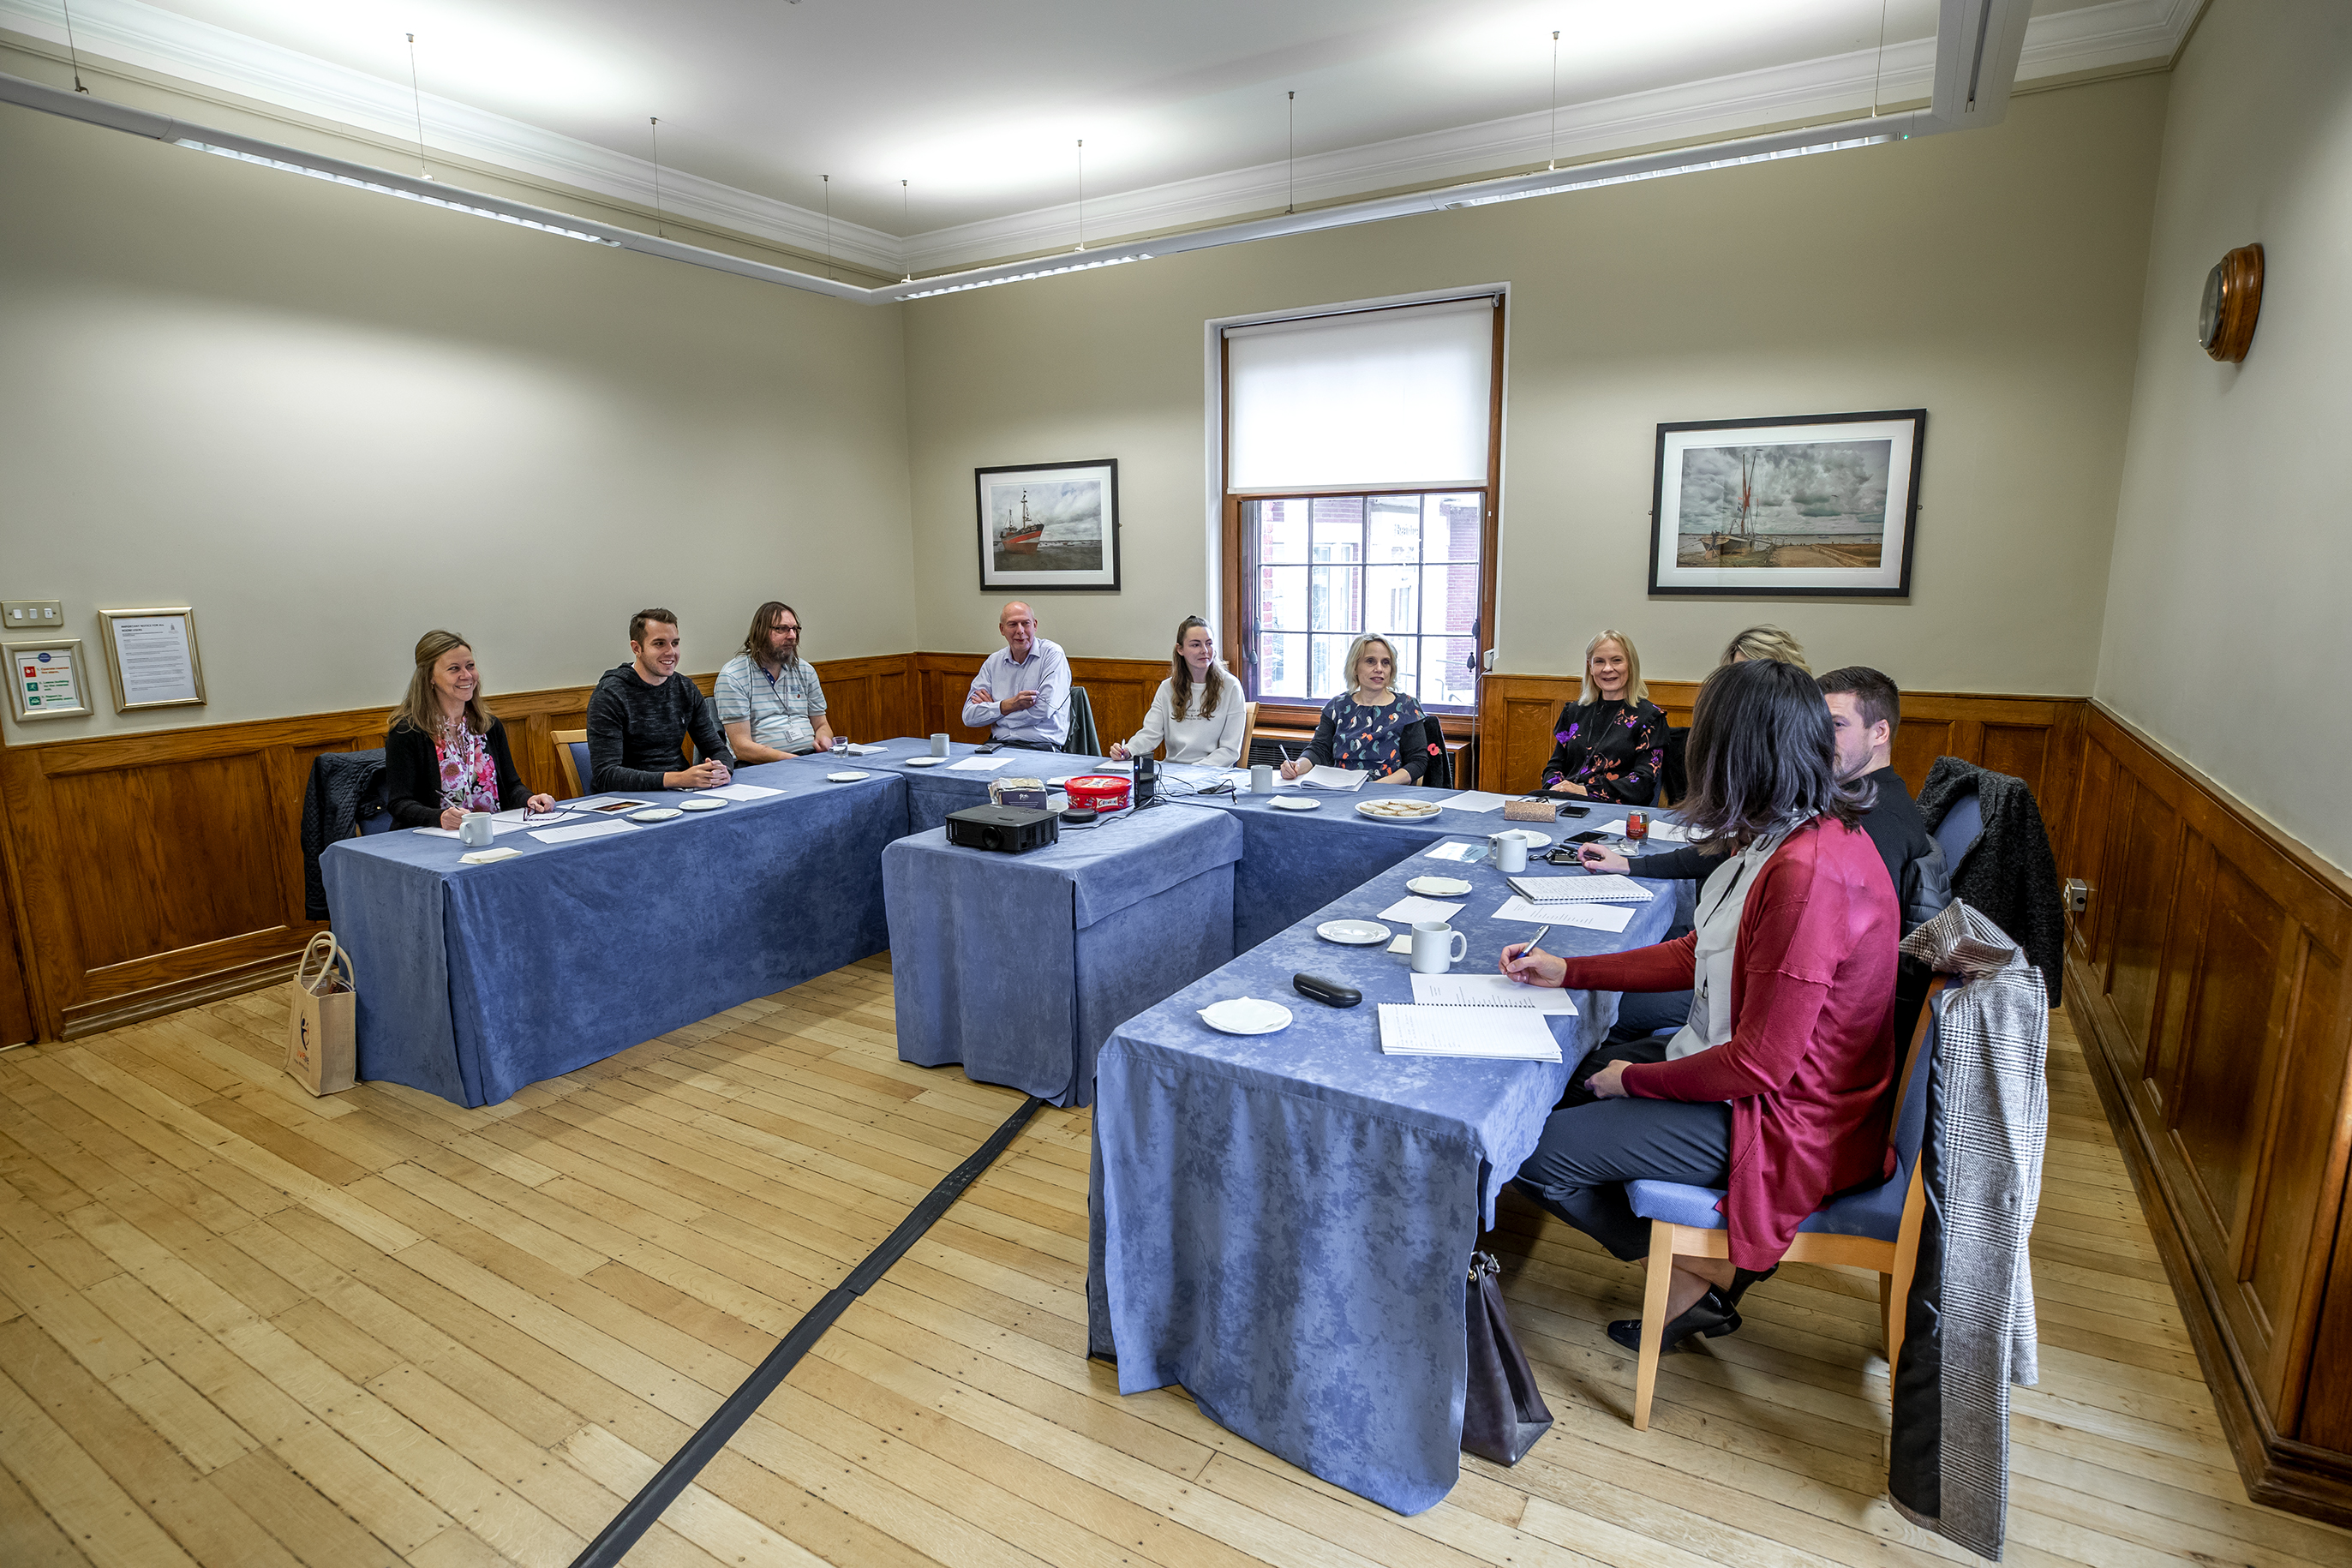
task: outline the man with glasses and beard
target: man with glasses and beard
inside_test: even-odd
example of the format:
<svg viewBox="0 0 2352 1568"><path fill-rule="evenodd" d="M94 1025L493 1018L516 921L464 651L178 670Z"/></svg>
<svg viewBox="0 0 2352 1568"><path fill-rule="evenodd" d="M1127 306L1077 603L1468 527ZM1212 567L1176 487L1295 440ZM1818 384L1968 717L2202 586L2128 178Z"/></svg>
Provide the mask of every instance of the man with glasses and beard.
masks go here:
<svg viewBox="0 0 2352 1568"><path fill-rule="evenodd" d="M772 601L762 604L753 616L741 651L720 667L714 687L715 704L730 746L743 763L764 763L830 749L835 742L826 719L827 706L816 671L798 653L802 629L796 611L783 603Z"/></svg>

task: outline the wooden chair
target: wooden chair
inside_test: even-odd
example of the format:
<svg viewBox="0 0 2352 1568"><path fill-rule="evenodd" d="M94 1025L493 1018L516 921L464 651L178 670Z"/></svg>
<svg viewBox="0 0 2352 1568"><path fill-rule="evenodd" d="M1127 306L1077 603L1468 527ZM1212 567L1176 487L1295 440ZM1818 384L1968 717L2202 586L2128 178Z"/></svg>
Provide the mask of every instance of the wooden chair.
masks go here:
<svg viewBox="0 0 2352 1568"><path fill-rule="evenodd" d="M1259 704L1255 700L1244 703L1244 723L1238 754L1234 766L1245 770L1251 766L1253 748L1256 732Z"/></svg>
<svg viewBox="0 0 2352 1568"><path fill-rule="evenodd" d="M552 732L551 736L558 763L568 785L567 798L576 798L587 793L583 786L583 771L586 765L588 732L584 730Z"/></svg>
<svg viewBox="0 0 2352 1568"><path fill-rule="evenodd" d="M1932 981L1906 1058L1889 1140L1898 1160L1895 1174L1885 1184L1833 1200L1803 1221L1782 1261L1870 1268L1880 1274L1882 1319L1891 1397L1926 1205L1920 1155L1927 1131L1927 1080L1933 1054L1931 1041L1944 975ZM1634 1429L1646 1431L1661 1353L1673 1265L1676 1257L1728 1258L1728 1236L1717 1205L1724 1192L1655 1180L1627 1183L1628 1197L1636 1215L1653 1223L1633 1420Z"/></svg>

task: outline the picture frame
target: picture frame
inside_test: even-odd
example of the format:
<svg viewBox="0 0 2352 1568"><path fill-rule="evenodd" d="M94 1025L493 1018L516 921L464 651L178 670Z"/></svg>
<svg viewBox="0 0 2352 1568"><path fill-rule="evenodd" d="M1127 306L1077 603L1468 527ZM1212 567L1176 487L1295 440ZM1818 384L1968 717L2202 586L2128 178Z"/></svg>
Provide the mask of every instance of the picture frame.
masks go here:
<svg viewBox="0 0 2352 1568"><path fill-rule="evenodd" d="M1906 597L1910 592L1927 410L1913 409L1658 424L1648 589L1650 595Z"/></svg>
<svg viewBox="0 0 2352 1568"><path fill-rule="evenodd" d="M20 723L91 714L86 666L81 639L52 637L0 644L0 651L8 660L11 714Z"/></svg>
<svg viewBox="0 0 2352 1568"><path fill-rule="evenodd" d="M1119 529L1117 459L1104 459L975 468L976 534L982 592L1120 592Z"/></svg>
<svg viewBox="0 0 2352 1568"><path fill-rule="evenodd" d="M149 709L205 704L206 700L192 607L183 605L99 611L103 646L116 713Z"/></svg>

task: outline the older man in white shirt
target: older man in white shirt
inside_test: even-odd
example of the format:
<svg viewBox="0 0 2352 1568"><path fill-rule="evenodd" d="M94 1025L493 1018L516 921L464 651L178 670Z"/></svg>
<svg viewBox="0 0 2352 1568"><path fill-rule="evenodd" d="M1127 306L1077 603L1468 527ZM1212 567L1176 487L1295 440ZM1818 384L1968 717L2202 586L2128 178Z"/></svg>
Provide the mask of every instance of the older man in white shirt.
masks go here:
<svg viewBox="0 0 2352 1568"><path fill-rule="evenodd" d="M989 656L975 677L961 716L965 726L988 728L996 742L1029 750L1060 751L1067 737L1071 684L1067 658L1060 646L1039 637L1037 616L1025 603L1012 600L1003 606L998 626L1007 646Z"/></svg>

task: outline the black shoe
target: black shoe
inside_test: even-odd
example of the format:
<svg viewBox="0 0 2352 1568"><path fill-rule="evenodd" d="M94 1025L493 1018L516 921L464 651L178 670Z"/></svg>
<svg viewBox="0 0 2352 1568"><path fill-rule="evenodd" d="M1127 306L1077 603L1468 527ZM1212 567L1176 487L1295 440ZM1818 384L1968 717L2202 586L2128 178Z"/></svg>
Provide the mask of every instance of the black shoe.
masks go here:
<svg viewBox="0 0 2352 1568"><path fill-rule="evenodd" d="M1727 1305L1736 1308L1749 1287L1770 1278L1777 1270L1778 1264L1762 1271L1756 1271L1735 1268L1733 1282L1720 1292Z"/></svg>
<svg viewBox="0 0 2352 1568"><path fill-rule="evenodd" d="M1741 1317L1717 1288L1710 1287L1692 1306L1665 1326L1661 1354L1677 1353L1685 1340L1698 1336L1712 1338L1735 1332L1741 1325ZM1638 1352L1641 1347L1643 1321L1638 1319L1612 1321L1606 1328L1610 1338L1622 1346Z"/></svg>

